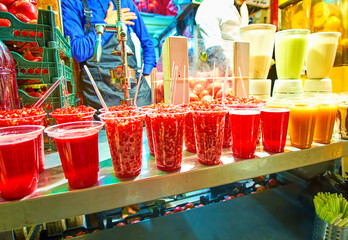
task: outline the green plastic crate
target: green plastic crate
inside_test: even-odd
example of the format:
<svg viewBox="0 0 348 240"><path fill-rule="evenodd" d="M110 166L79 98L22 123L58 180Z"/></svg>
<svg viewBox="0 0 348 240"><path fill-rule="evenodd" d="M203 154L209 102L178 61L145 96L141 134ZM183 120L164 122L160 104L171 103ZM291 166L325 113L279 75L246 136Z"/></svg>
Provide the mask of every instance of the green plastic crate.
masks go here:
<svg viewBox="0 0 348 240"><path fill-rule="evenodd" d="M59 51L66 57L71 58L72 56L71 52L70 39L65 40L65 39L61 32L56 28L55 17L55 13L51 10L39 10L38 17L38 24L34 24L24 23L20 21L12 14L8 12L0 12L0 18L8 19L11 23L11 27L0 27L0 40L5 41L33 42L37 43L39 47L50 47L51 42L57 43Z"/></svg>
<svg viewBox="0 0 348 240"><path fill-rule="evenodd" d="M31 82L32 84L41 82L46 84L55 82L59 77L63 75L63 68L65 68L66 77L68 81L73 81L73 72L72 68L59 62L51 62L45 60L52 60L44 56L51 56L57 50L52 48L44 48L43 57L43 62L37 62L29 61L25 59L19 54L15 52L11 52L12 55L16 63L16 72L17 80L18 84L28 84L27 80L28 81L34 79L38 80Z"/></svg>

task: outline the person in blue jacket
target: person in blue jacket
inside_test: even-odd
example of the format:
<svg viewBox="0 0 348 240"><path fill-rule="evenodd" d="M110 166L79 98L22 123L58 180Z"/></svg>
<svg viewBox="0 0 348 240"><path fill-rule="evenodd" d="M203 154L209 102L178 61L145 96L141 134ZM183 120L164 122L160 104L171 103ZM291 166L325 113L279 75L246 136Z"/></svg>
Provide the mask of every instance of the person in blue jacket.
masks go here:
<svg viewBox="0 0 348 240"><path fill-rule="evenodd" d="M88 77L82 66L87 65L108 107L120 104L120 100L124 98L124 93L120 90L115 88L110 82L110 70L115 68L121 65L121 56L110 55L118 42L116 33L103 32L102 41L102 56L99 64L93 63L93 53L97 38L95 24L115 24L117 19L116 4L116 0L62 0L61 6L62 10L65 36L70 36L71 40L72 56L80 63L81 71L79 82L79 89L82 96L84 104L100 110L101 106ZM140 40L143 51L143 63L144 61L143 75L149 75L152 69L156 64L156 59L154 46L144 23L135 5L132 0L121 0L122 18L128 26L128 31L127 44L135 54L135 49L129 33L130 27ZM140 106L151 104L151 90L143 76L138 95L137 105ZM136 70L137 66L135 55L128 56L128 66ZM137 83L131 82L130 98L134 97Z"/></svg>

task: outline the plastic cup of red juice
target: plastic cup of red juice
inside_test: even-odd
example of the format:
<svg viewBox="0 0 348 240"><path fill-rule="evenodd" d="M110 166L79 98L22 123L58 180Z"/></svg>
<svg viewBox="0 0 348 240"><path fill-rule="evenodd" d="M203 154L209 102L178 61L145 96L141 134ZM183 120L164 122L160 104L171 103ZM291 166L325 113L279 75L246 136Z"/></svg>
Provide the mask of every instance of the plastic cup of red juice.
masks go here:
<svg viewBox="0 0 348 240"><path fill-rule="evenodd" d="M39 108L24 108L22 109L15 109L3 111L0 111L0 127L14 126L23 125L39 125L44 126L44 120L47 115L43 109ZM45 159L44 146L43 133L42 131L38 138L38 151L39 155L38 159L39 163L39 172L44 172Z"/></svg>
<svg viewBox="0 0 348 240"><path fill-rule="evenodd" d="M152 134L151 121L150 117L146 115L145 118L145 124L147 136L148 144L150 155L154 156L154 151ZM169 108L173 108L174 106L161 103L157 104L153 104L148 106L142 107L141 106L141 111L145 112L146 113L148 111L152 111L156 109Z"/></svg>
<svg viewBox="0 0 348 240"><path fill-rule="evenodd" d="M82 106L74 107L70 107L65 109L61 108L59 108L55 109L51 114L50 112L51 117L55 119L56 123L56 124L60 124L72 122L83 121L93 121L93 116L96 111L96 110L91 107L80 105Z"/></svg>
<svg viewBox="0 0 348 240"><path fill-rule="evenodd" d="M100 119L105 122L105 126L114 170L116 177L123 178L131 178L139 175L141 171L142 161L142 149L143 129L143 125L145 114L141 112L133 111L122 111L120 112L106 113L100 115Z"/></svg>
<svg viewBox="0 0 348 240"><path fill-rule="evenodd" d="M262 130L262 142L264 151L279 153L284 151L284 149L286 142L287 132L289 120L290 110L289 105L284 102L283 103L279 102L280 103L274 102L270 102L263 107L260 114Z"/></svg>
<svg viewBox="0 0 348 240"><path fill-rule="evenodd" d="M231 124L232 136L232 151L234 157L241 158L245 159L254 157L255 152L256 148L258 134L260 122L260 110L257 108L244 108L232 107L229 112Z"/></svg>
<svg viewBox="0 0 348 240"><path fill-rule="evenodd" d="M26 125L22 126L16 126L0 128L0 189L2 197L7 200L13 200L22 198L30 194L36 190L39 178L38 155L38 138L42 133L44 127L36 125Z"/></svg>
<svg viewBox="0 0 348 240"><path fill-rule="evenodd" d="M202 163L208 165L215 165L220 163L220 160L224 137L225 119L227 110L223 108L210 109L209 108L205 111L201 111L193 110L193 118L197 151L198 160Z"/></svg>
<svg viewBox="0 0 348 240"><path fill-rule="evenodd" d="M46 128L45 131L49 137L54 138L58 150L64 173L70 187L73 188L84 188L93 185L98 181L99 163L98 140L98 133L103 127L104 123L95 121L84 121L80 122L74 122L56 125Z"/></svg>
<svg viewBox="0 0 348 240"><path fill-rule="evenodd" d="M154 147L155 158L158 170L169 171L175 170L181 168L183 145L184 131L186 111L180 108L168 108L166 109L159 109L151 111L145 112L150 117L151 121L152 134Z"/></svg>

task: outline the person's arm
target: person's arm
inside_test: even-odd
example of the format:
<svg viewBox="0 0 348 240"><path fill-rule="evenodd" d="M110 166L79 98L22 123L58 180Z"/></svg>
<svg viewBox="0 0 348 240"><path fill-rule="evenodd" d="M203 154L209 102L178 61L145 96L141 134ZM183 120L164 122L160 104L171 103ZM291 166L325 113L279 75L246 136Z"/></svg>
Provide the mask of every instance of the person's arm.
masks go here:
<svg viewBox="0 0 348 240"><path fill-rule="evenodd" d="M65 36L70 36L71 40L72 56L79 62L85 61L93 55L94 48L97 37L96 31L95 29L87 34L84 33L83 22L83 7L81 1L63 0L61 5L62 7L63 20ZM102 46L105 42L105 38L103 35L102 40Z"/></svg>
<svg viewBox="0 0 348 240"><path fill-rule="evenodd" d="M137 17L137 19L133 20L135 24L131 26L135 33L138 37L141 43L142 48L143 50L143 54L144 68L143 73L144 75L148 75L150 74L152 69L156 66L156 60L155 49L145 24L138 10L132 0L129 0L125 1L128 5L124 7L126 7L130 8L130 11L135 13Z"/></svg>

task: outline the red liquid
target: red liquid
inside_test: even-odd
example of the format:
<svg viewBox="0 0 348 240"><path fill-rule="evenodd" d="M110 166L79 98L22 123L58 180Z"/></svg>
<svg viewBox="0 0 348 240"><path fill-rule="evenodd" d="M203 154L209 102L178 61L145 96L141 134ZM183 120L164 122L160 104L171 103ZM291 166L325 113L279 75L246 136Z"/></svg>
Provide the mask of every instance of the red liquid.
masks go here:
<svg viewBox="0 0 348 240"><path fill-rule="evenodd" d="M147 136L149 149L150 153L150 155L154 156L154 154L153 139L152 135L151 120L149 116L146 116L145 119L145 123Z"/></svg>
<svg viewBox="0 0 348 240"><path fill-rule="evenodd" d="M286 143L287 131L289 119L289 110L269 111L263 110L260 115L262 124L262 138L263 150L271 152L283 152Z"/></svg>
<svg viewBox="0 0 348 240"><path fill-rule="evenodd" d="M229 113L227 112L225 119L226 119L225 123L224 134L223 144L223 148L228 148L232 146L232 139L231 124L229 119L230 119Z"/></svg>
<svg viewBox="0 0 348 240"><path fill-rule="evenodd" d="M4 127L22 125L39 125L44 126L43 122L46 115L35 115L31 117L16 118L2 119L0 119L0 127ZM38 151L39 171L40 173L44 171L45 159L43 133L42 133L37 137ZM31 109L28 111L35 111L35 109ZM22 110L18 110L16 111L20 111ZM17 110L12 110L15 111Z"/></svg>
<svg viewBox="0 0 348 240"><path fill-rule="evenodd" d="M193 117L192 112L188 112L185 118L185 124L184 139L186 150L193 153L196 153L196 143L195 139L194 128Z"/></svg>
<svg viewBox="0 0 348 240"><path fill-rule="evenodd" d="M39 178L39 174L37 148L38 144L37 142L37 138L31 140L14 144L0 145L0 186L1 194L4 199L9 200L19 199L24 197L32 193L37 187L37 183Z"/></svg>
<svg viewBox="0 0 348 240"><path fill-rule="evenodd" d="M155 114L151 116L151 120L152 132L154 144L155 156L157 167L159 170L169 171L181 168L183 145L183 140L185 121L185 113L177 113L175 114Z"/></svg>
<svg viewBox="0 0 348 240"><path fill-rule="evenodd" d="M98 133L91 135L82 137L76 136L76 138L71 139L63 139L55 138L55 142L58 150L65 176L68 181L70 187L75 188L83 188L92 185L97 182L98 178L99 165L98 144Z"/></svg>
<svg viewBox="0 0 348 240"><path fill-rule="evenodd" d="M122 178L129 178L134 177L140 174L141 170L142 162L142 145L143 123L144 117L135 116L135 117L126 118L113 120L106 120L106 128L107 136L111 154L113 165L116 176Z"/></svg>
<svg viewBox="0 0 348 240"><path fill-rule="evenodd" d="M202 163L208 165L212 165L219 164L221 155L223 140L224 136L225 118L226 112L212 112L209 111L205 112L194 112L193 115L197 148L197 152L198 160Z"/></svg>
<svg viewBox="0 0 348 240"><path fill-rule="evenodd" d="M230 116L232 133L232 148L233 156L240 158L250 158L254 157L255 152L259 126L260 120L260 115L258 111L252 112L254 111L248 111L239 113L234 112L230 112Z"/></svg>

